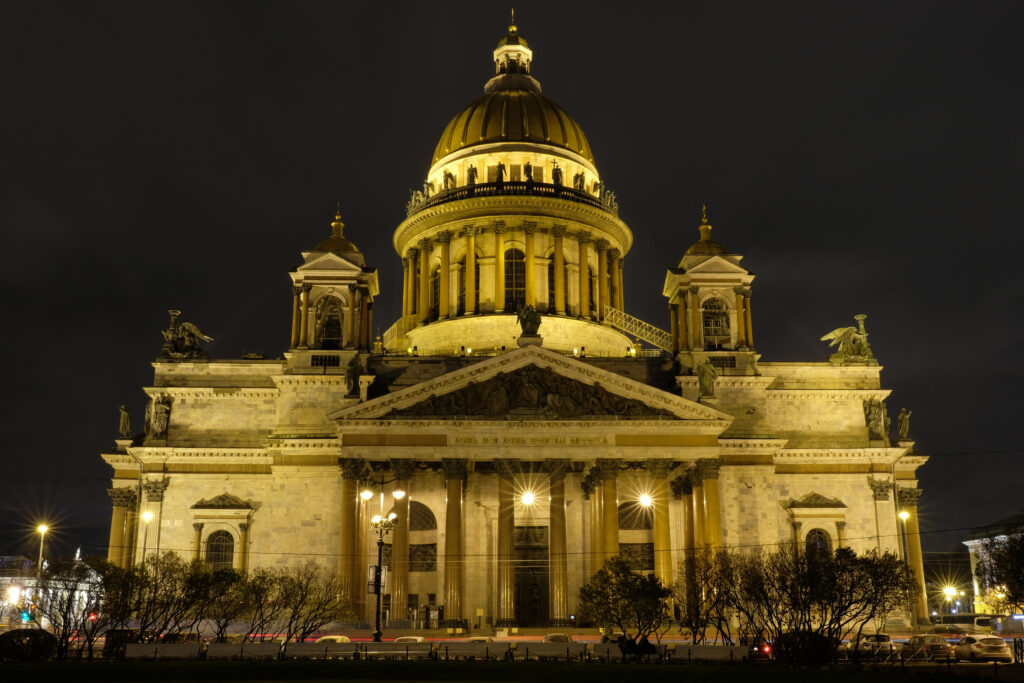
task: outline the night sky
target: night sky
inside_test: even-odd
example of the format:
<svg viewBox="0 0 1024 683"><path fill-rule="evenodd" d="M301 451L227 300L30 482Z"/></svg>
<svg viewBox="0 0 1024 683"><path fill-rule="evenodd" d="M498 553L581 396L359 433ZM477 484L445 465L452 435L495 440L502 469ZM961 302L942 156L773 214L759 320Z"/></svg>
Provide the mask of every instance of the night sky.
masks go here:
<svg viewBox="0 0 1024 683"><path fill-rule="evenodd" d="M169 307L216 339L208 348L214 357L237 358L246 350L278 357L289 341L291 307L289 272L325 236L338 200L349 237L381 272L375 319L383 330L400 313L401 264L390 242L411 190L422 184L437 140L450 118L477 96L492 73L491 51L508 23L507 4L476 3L8 2L4 12L0 206L5 369L0 426L0 554L36 551L35 523L49 521L60 552L105 553L109 524L109 469L98 457L116 438L119 403L129 403L138 431ZM765 361L823 361L830 353L819 337L863 312L894 416L903 405L913 410L911 436L932 459L922 470L921 522L926 550L954 549L964 530L1009 516L1022 507L1024 437L1020 436L1024 291L1015 258L1022 253L1022 4L1018 2L715 2L666 4L515 2L518 27L535 51L533 69L546 94L575 117L589 138L601 172L636 237L624 271L627 312L667 329L663 277L698 236L699 205L707 201L716 239L738 254L753 274L754 343Z"/></svg>

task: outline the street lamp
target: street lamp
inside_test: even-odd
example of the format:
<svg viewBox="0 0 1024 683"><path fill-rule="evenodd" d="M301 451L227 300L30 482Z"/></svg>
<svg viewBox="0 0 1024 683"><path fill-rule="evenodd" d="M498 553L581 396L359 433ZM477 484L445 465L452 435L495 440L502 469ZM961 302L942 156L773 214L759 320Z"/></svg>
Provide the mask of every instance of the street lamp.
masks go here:
<svg viewBox="0 0 1024 683"><path fill-rule="evenodd" d="M947 604L947 613L952 613L952 603L957 594L957 590L955 587L947 585L943 590Z"/></svg>
<svg viewBox="0 0 1024 683"><path fill-rule="evenodd" d="M36 529L40 535L40 539L39 552L37 566L37 576L35 592L35 598L34 602L38 605L41 596L40 592L43 555L43 551L45 535L49 528L46 524L39 524Z"/></svg>
<svg viewBox="0 0 1024 683"><path fill-rule="evenodd" d="M382 591L382 573L384 538L389 533L395 528L397 514L392 512L384 517L383 511L384 485L398 480L396 479L385 480L382 478L376 482L379 486L381 511L371 519L370 528L378 534L377 546L378 550L376 570L374 574L374 592L376 596L375 627L372 637L374 642L381 642L382 638L381 619ZM392 492L393 499L400 500L405 497L405 491L398 486ZM369 501L375 494L367 487L360 494L362 501Z"/></svg>
<svg viewBox="0 0 1024 683"><path fill-rule="evenodd" d="M145 562L148 539L149 524L153 518L153 512L147 511L141 515L141 517L145 523L144 536L144 542L143 544L141 562Z"/></svg>

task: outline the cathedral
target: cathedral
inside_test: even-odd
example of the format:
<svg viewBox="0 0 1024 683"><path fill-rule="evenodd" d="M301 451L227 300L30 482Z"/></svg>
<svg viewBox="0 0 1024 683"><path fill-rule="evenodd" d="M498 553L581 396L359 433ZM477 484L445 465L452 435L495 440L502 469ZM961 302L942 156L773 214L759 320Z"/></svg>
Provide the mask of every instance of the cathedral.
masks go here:
<svg viewBox="0 0 1024 683"><path fill-rule="evenodd" d="M758 549L793 543L803 549L889 550L904 556L923 586L916 471L926 460L907 438L907 419L891 427L878 365L862 314L822 338L835 351L826 362L762 361L754 345L753 278L738 254L715 240L707 210L694 216L693 245L664 264L665 321L645 322L624 311L624 272L634 238L599 172L590 144L576 120L544 94L533 72L533 51L513 24L492 52L494 75L441 132L423 188L412 193L392 240L404 273L402 292L381 292L376 267L367 263L338 215L291 276L292 311L281 310L281 333L290 340L283 358L213 359L202 350L206 335L173 310L151 385L144 437L125 433L103 457L112 470L109 561L127 567L153 552L167 552L242 571L312 560L337 572L362 622L373 622L372 577L382 536L385 622L393 628L499 628L575 624L579 618L578 588L612 555L671 584L687 580L684 557L700 549ZM374 335L373 306L379 296L402 297L401 315L383 334ZM923 592L914 611L928 617Z"/></svg>

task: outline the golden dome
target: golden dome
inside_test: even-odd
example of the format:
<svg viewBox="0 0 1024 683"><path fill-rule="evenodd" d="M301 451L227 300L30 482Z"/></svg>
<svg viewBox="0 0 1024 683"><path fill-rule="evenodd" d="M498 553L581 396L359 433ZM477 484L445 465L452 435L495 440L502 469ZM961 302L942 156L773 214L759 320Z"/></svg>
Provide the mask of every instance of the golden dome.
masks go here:
<svg viewBox="0 0 1024 683"><path fill-rule="evenodd" d="M444 131L436 148L432 164L453 152L478 145L505 142L526 142L543 144L570 150L593 163L594 159L589 143L577 122L558 105L538 92L517 88L495 90L472 102L453 118Z"/></svg>
<svg viewBox="0 0 1024 683"><path fill-rule="evenodd" d="M344 224L341 220L340 207L331 223L332 231L332 235L320 243L316 246L315 251L320 252L359 252L358 248L350 241L343 236L343 232Z"/></svg>
<svg viewBox="0 0 1024 683"><path fill-rule="evenodd" d="M701 238L687 249L686 255L715 255L726 254L727 252L723 245L715 241L711 240L710 235L712 228L708 221L707 209L707 205L702 205L702 217L699 229L701 234Z"/></svg>

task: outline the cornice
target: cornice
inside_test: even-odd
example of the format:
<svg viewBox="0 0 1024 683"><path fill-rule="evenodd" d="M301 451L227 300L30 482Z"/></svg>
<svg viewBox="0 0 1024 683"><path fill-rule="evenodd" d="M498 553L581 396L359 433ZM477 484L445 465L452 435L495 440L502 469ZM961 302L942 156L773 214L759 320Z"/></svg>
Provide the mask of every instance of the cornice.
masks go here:
<svg viewBox="0 0 1024 683"><path fill-rule="evenodd" d="M823 448L819 449L781 449L775 455L775 463L820 463L824 461L831 462L843 462L880 463L891 464L903 457L904 449L898 448L830 449Z"/></svg>
<svg viewBox="0 0 1024 683"><path fill-rule="evenodd" d="M692 433L696 428L716 432L722 428L722 422L714 420L622 420L617 419L599 420L546 421L538 420L476 420L454 419L419 420L409 419L380 420L351 418L338 418L336 422L340 430L349 433L376 432L386 429L397 432L399 427L409 430L435 429L443 431L457 429L463 432L473 432L474 428L484 433L493 433L496 428L506 431L537 430L548 430L565 435L569 429L574 433L581 433L597 431L621 433L631 429L640 429Z"/></svg>
<svg viewBox="0 0 1024 683"><path fill-rule="evenodd" d="M194 398L215 399L259 399L276 398L279 394L278 388L214 387L193 387L161 386L159 387L143 387L144 392L151 398L166 395L176 398L196 399Z"/></svg>
<svg viewBox="0 0 1024 683"><path fill-rule="evenodd" d="M891 393L890 389L770 389L766 389L766 397L772 399L784 399L839 400L885 400Z"/></svg>
<svg viewBox="0 0 1024 683"><path fill-rule="evenodd" d="M745 439L719 438L719 445L720 451L724 454L736 452L747 452L756 451L768 453L773 453L784 448L788 441L787 439Z"/></svg>

